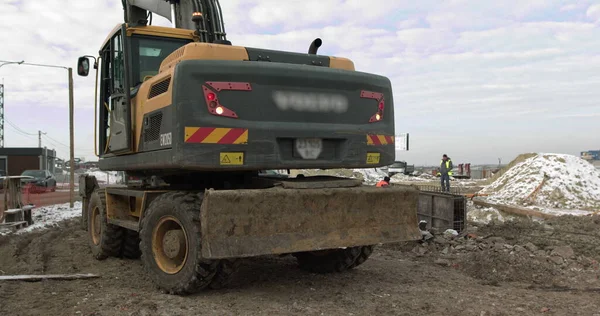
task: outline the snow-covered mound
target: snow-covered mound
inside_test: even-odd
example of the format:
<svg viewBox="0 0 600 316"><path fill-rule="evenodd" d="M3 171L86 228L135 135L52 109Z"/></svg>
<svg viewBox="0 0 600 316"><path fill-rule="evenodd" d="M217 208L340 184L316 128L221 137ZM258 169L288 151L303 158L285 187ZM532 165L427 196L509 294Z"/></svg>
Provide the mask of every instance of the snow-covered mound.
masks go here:
<svg viewBox="0 0 600 316"><path fill-rule="evenodd" d="M540 153L517 164L508 170L504 174L491 184L487 186L480 192L489 194L488 201L498 203L529 206L537 206L549 208L567 209L600 210L600 172L588 162L576 156L564 154L552 154Z"/></svg>

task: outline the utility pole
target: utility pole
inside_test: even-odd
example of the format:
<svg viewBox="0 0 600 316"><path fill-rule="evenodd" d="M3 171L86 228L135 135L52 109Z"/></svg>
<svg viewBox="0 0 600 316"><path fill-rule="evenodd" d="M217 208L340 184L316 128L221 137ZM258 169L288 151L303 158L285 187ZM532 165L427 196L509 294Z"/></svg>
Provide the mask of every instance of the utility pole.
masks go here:
<svg viewBox="0 0 600 316"><path fill-rule="evenodd" d="M4 148L4 81L3 79L0 85L0 148Z"/></svg>
<svg viewBox="0 0 600 316"><path fill-rule="evenodd" d="M40 130L38 130L38 148L42 148L42 134L45 135L48 133L42 133L42 131Z"/></svg>
<svg viewBox="0 0 600 316"><path fill-rule="evenodd" d="M74 153L74 107L73 84L73 79L72 68L70 67L68 68L69 96L69 121L70 127L69 125L70 133L70 207L73 208L74 206Z"/></svg>

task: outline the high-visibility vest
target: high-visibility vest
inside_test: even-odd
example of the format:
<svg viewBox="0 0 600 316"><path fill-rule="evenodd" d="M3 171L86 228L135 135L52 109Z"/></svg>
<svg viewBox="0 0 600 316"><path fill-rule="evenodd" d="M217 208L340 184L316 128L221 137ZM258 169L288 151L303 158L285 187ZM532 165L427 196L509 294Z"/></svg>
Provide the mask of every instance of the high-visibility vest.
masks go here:
<svg viewBox="0 0 600 316"><path fill-rule="evenodd" d="M452 160L448 159L446 162L446 169L449 169L450 167L450 161ZM449 177L450 176L454 175L453 174L453 173L450 169L448 172ZM442 164L444 162L442 159L440 164Z"/></svg>
<svg viewBox="0 0 600 316"><path fill-rule="evenodd" d="M386 182L387 181L382 180L380 181L376 184L376 187L381 187L390 185Z"/></svg>

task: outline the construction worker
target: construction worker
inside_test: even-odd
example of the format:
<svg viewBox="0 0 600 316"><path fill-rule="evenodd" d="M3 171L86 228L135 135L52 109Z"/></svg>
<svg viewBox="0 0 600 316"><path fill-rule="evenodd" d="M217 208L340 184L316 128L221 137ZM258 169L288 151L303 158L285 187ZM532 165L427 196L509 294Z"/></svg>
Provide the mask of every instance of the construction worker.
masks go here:
<svg viewBox="0 0 600 316"><path fill-rule="evenodd" d="M439 171L441 178L441 182L442 192L449 192L450 190L450 176L452 176L453 172L452 173L453 165L451 159L445 154L444 154L441 161L440 165L440 169Z"/></svg>
<svg viewBox="0 0 600 316"><path fill-rule="evenodd" d="M380 187L389 186L390 179L387 175L383 180L379 181L376 185L376 187Z"/></svg>

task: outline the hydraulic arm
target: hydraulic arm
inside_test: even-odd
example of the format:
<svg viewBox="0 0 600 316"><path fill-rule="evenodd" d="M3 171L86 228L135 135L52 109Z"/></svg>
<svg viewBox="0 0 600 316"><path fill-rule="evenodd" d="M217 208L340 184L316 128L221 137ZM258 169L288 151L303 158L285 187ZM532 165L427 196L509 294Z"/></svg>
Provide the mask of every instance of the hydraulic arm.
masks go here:
<svg viewBox="0 0 600 316"><path fill-rule="evenodd" d="M123 0L125 22L131 25L148 25L151 21L152 14L157 14L166 18L171 21L174 28L195 30L201 42L212 43L227 43L221 7L218 0Z"/></svg>

